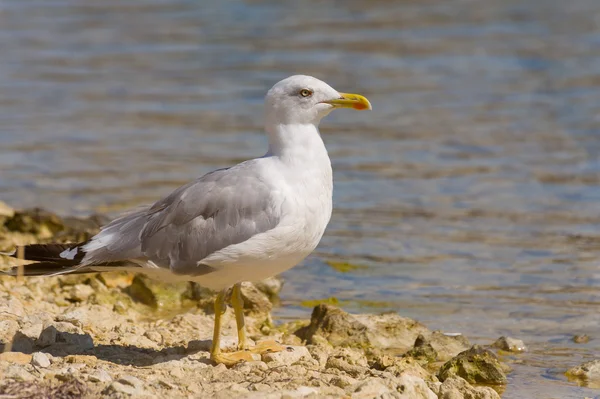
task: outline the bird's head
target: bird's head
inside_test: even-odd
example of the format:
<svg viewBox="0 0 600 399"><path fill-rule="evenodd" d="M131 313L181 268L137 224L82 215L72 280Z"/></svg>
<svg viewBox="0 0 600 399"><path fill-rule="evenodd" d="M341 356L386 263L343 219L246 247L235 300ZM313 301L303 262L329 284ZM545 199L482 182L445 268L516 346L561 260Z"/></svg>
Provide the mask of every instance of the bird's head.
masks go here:
<svg viewBox="0 0 600 399"><path fill-rule="evenodd" d="M358 94L340 93L324 82L311 76L299 75L294 75L283 80L274 85L268 92L266 96L266 115L267 123L272 125L281 124L312 124L317 125L323 117L336 108L349 108L360 110L372 109L370 102L364 97Z"/></svg>

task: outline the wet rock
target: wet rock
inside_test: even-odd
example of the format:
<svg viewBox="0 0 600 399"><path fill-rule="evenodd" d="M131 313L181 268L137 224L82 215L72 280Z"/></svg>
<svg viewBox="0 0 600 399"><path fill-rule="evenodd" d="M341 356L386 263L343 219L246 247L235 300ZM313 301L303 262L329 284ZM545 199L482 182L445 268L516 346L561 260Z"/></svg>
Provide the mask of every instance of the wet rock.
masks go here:
<svg viewBox="0 0 600 399"><path fill-rule="evenodd" d="M590 341L590 337L588 335L584 334L580 335L575 335L572 339L574 343L576 343L580 344L587 343Z"/></svg>
<svg viewBox="0 0 600 399"><path fill-rule="evenodd" d="M500 399L499 395L496 391L489 387L480 386L476 387L470 385L467 381L462 378L457 376L454 376L447 379L439 386L438 397L441 399Z"/></svg>
<svg viewBox="0 0 600 399"><path fill-rule="evenodd" d="M600 380L600 360L596 359L581 364L581 365L572 368L567 371L566 375L573 378L593 380Z"/></svg>
<svg viewBox="0 0 600 399"><path fill-rule="evenodd" d="M175 308L181 306L182 297L185 295L188 289L188 283L185 282L168 284L157 281L142 275L136 275L131 284L125 291L136 301L143 303L156 309L169 308Z"/></svg>
<svg viewBox="0 0 600 399"><path fill-rule="evenodd" d="M505 351L514 352L518 353L523 352L527 350L527 348L522 340L517 339L503 336L494 342L492 346Z"/></svg>
<svg viewBox="0 0 600 399"><path fill-rule="evenodd" d="M285 365L290 365L301 360L313 359L312 358L308 350L305 346L289 346L283 351L263 354L261 359L271 367Z"/></svg>
<svg viewBox="0 0 600 399"><path fill-rule="evenodd" d="M438 374L438 378L443 381L452 376L458 376L463 378L469 383L493 385L506 384L507 380L503 369L496 356L490 351L478 345L474 345L471 349L460 353L455 357L443 365Z"/></svg>
<svg viewBox="0 0 600 399"><path fill-rule="evenodd" d="M41 352L34 352L32 356L31 364L37 367L44 368L49 367L51 363L50 360L46 354Z"/></svg>
<svg viewBox="0 0 600 399"><path fill-rule="evenodd" d="M315 307L312 312L310 324L306 327L302 328L295 333L309 344L317 344L321 343L323 339L334 346L367 347L371 345L367 333L367 327L353 316L336 307L330 305L322 304Z"/></svg>

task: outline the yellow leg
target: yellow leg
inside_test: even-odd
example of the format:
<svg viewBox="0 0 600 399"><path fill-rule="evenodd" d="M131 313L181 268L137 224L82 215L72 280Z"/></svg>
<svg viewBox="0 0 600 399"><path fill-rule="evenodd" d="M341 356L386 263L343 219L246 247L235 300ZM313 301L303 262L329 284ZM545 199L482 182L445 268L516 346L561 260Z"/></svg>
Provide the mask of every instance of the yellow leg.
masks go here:
<svg viewBox="0 0 600 399"><path fill-rule="evenodd" d="M241 293L241 282L234 285L232 292L231 301L235 312L238 335L238 350L250 350L250 352L261 355L266 353L283 351L286 347L273 340L260 341L258 344L251 348L248 343L246 335L244 313L243 311L244 305L243 299Z"/></svg>
<svg viewBox="0 0 600 399"><path fill-rule="evenodd" d="M226 291L224 290L218 294L215 300L214 311L215 309L215 318L213 336L213 341L210 354L211 359L216 363L222 363L228 366L232 366L241 361L250 361L255 360L251 353L246 351L242 351L230 353L221 353L220 340L221 321L225 308L225 304L224 300Z"/></svg>
<svg viewBox="0 0 600 399"><path fill-rule="evenodd" d="M238 336L238 350L247 350L249 347L247 340L245 326L244 312L243 309L244 305L243 300L241 293L241 282L234 285L232 292L231 301L235 313Z"/></svg>

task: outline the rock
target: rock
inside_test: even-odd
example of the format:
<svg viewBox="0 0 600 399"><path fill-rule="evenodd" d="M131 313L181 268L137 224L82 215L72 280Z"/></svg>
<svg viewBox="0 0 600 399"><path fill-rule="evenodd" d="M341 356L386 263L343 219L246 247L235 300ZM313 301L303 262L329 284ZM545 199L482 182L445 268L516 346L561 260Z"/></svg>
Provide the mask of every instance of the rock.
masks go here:
<svg viewBox="0 0 600 399"><path fill-rule="evenodd" d="M5 351L6 348L11 349L13 340L15 336L19 329L19 324L14 320L0 320L0 351Z"/></svg>
<svg viewBox="0 0 600 399"><path fill-rule="evenodd" d="M399 398L408 399L438 399L437 395L430 389L425 381L420 377L408 374L402 374L396 383L396 391L400 393Z"/></svg>
<svg viewBox="0 0 600 399"><path fill-rule="evenodd" d="M267 296L264 292L258 290L252 283L244 282L241 287L241 294L244 304L245 315L253 316L269 314L272 308L272 304Z"/></svg>
<svg viewBox="0 0 600 399"><path fill-rule="evenodd" d="M68 296L69 300L77 302L84 302L94 293L94 289L90 286L86 284L77 284L72 286Z"/></svg>
<svg viewBox="0 0 600 399"><path fill-rule="evenodd" d="M131 296L136 301L140 302L156 309L171 308L178 308L181 304L182 298L188 289L188 283L186 282L168 284L157 281L142 275L136 275L133 280L130 286L125 289L125 292Z"/></svg>
<svg viewBox="0 0 600 399"><path fill-rule="evenodd" d="M390 312L379 315L367 314L360 314L355 316L356 320L363 324L367 327L367 336L371 345L383 349L392 348L396 350L406 350L412 347L418 335L429 332L425 326L414 320L403 317L394 312Z"/></svg>
<svg viewBox="0 0 600 399"><path fill-rule="evenodd" d="M392 392L381 380L373 378L358 383L354 388L353 392L351 396L352 399L367 399L385 397L391 397Z"/></svg>
<svg viewBox="0 0 600 399"><path fill-rule="evenodd" d="M438 353L433 347L430 341L425 338L423 334L419 334L414 343L413 348L404 354L405 357L411 357L417 360L423 364L430 363L436 361L438 357Z"/></svg>
<svg viewBox="0 0 600 399"><path fill-rule="evenodd" d="M440 331L435 331L428 335L425 333L426 342L430 344L437 354L437 360L445 361L470 348L471 345L468 339L462 334L454 334L444 333Z"/></svg>
<svg viewBox="0 0 600 399"><path fill-rule="evenodd" d="M48 314L35 314L33 315L29 315L21 321L21 327L19 331L24 335L34 341L38 339L40 335L43 330L44 323L53 320Z"/></svg>
<svg viewBox="0 0 600 399"><path fill-rule="evenodd" d="M40 352L36 352L32 354L31 364L37 367L44 368L49 367L51 363L48 357L45 353Z"/></svg>
<svg viewBox="0 0 600 399"><path fill-rule="evenodd" d="M2 352L4 353L0 353L0 361L5 361L11 363L19 364L23 365L28 364L30 363L32 359L32 355L19 352Z"/></svg>
<svg viewBox="0 0 600 399"><path fill-rule="evenodd" d="M2 201L0 201L0 217L12 218L14 216L15 210Z"/></svg>
<svg viewBox="0 0 600 399"><path fill-rule="evenodd" d="M254 283L254 286L260 291L267 295L269 299L275 298L280 292L283 286L283 280L279 277L271 277L264 280Z"/></svg>
<svg viewBox="0 0 600 399"><path fill-rule="evenodd" d="M7 293L0 298L0 314L4 320L11 319L16 320L21 319L25 316L25 312L24 307L21 301Z"/></svg>
<svg viewBox="0 0 600 399"><path fill-rule="evenodd" d="M590 337L588 335L584 334L580 335L575 335L572 340L573 340L574 343L583 344L583 343L587 343L590 341Z"/></svg>
<svg viewBox="0 0 600 399"><path fill-rule="evenodd" d="M146 331L144 334L144 336L153 342L159 344L159 345L163 343L163 337L159 332L153 331Z"/></svg>
<svg viewBox="0 0 600 399"><path fill-rule="evenodd" d="M514 352L520 353L526 351L527 347L525 345L522 340L517 339L509 337L502 336L495 341L492 346L505 351Z"/></svg>
<svg viewBox="0 0 600 399"><path fill-rule="evenodd" d="M143 389L144 385L143 380L142 382L139 378L129 375L124 375L118 379L118 382L135 388L141 390Z"/></svg>
<svg viewBox="0 0 600 399"><path fill-rule="evenodd" d="M97 357L92 355L69 355L65 357L65 361L68 363L73 364L81 364L93 367L97 364Z"/></svg>
<svg viewBox="0 0 600 399"><path fill-rule="evenodd" d="M307 327L302 328L295 333L309 344L318 344L322 341L316 338L321 337L334 346L367 347L371 345L367 333L367 328L364 324L359 322L356 318L340 309L330 305L322 304L316 306L313 310L310 323Z"/></svg>
<svg viewBox="0 0 600 399"><path fill-rule="evenodd" d="M394 313L388 313L380 315L351 315L336 307L325 304L320 304L313 309L310 324L297 330L295 334L310 344L316 344L327 342L334 346L344 346L362 348L367 348L372 346L385 349L390 348L410 348L418 335L424 332L428 332L426 328L416 321L402 317Z"/></svg>
<svg viewBox="0 0 600 399"><path fill-rule="evenodd" d="M567 371L566 375L573 378L592 380L600 380L600 359L596 359L581 364L581 365L572 368Z"/></svg>
<svg viewBox="0 0 600 399"><path fill-rule="evenodd" d="M54 323L44 328L37 342L38 346L44 347L52 345L55 343L62 343L68 345L72 345L76 347L80 350L85 350L92 349L94 346L93 340L89 334L84 333L82 329L68 322L54 322Z"/></svg>
<svg viewBox="0 0 600 399"><path fill-rule="evenodd" d="M43 329L39 337L36 342L36 345L42 347L47 347L54 344L56 341L57 336L58 332L56 328L54 326L50 325L49 326Z"/></svg>
<svg viewBox="0 0 600 399"><path fill-rule="evenodd" d="M438 397L441 399L500 399L500 395L496 391L489 387L480 386L474 387L461 377L453 376L445 380L439 387Z"/></svg>
<svg viewBox="0 0 600 399"><path fill-rule="evenodd" d="M116 393L122 393L133 396L137 396L142 395L142 391L139 390L129 385L114 381L101 393L104 395L110 395Z"/></svg>
<svg viewBox="0 0 600 399"><path fill-rule="evenodd" d="M342 371L351 376L356 378L367 373L369 371L368 362L363 353L357 350L348 348L337 348L328 358L325 367L328 369L336 369Z"/></svg>
<svg viewBox="0 0 600 399"><path fill-rule="evenodd" d="M5 221L4 225L9 231L33 234L41 238L49 238L53 236L57 233L65 229L65 227L60 217L52 213L39 208L36 208L28 210L20 211L15 212L13 216L9 218Z"/></svg>
<svg viewBox="0 0 600 399"><path fill-rule="evenodd" d="M393 365L385 369L385 371L391 373L396 376L409 375L415 376L420 378L426 381L437 381L437 378L421 366L418 361L410 357L405 357L398 359L396 359Z"/></svg>
<svg viewBox="0 0 600 399"><path fill-rule="evenodd" d="M108 372L103 369L99 369L94 372L88 376L88 380L92 382L108 382L112 381L112 377L108 374Z"/></svg>
<svg viewBox="0 0 600 399"><path fill-rule="evenodd" d="M438 378L443 381L452 376L458 376L464 378L468 383L493 385L506 384L507 380L504 371L496 356L490 351L478 345L474 345L471 349L460 353L455 357L444 364L441 368L438 374Z"/></svg>
<svg viewBox="0 0 600 399"><path fill-rule="evenodd" d="M267 353L262 355L262 360L266 363L271 367L285 365L290 365L304 359L305 360L312 359L311 355L308 350L305 346L289 346L283 351L279 352Z"/></svg>
<svg viewBox="0 0 600 399"><path fill-rule="evenodd" d="M35 380L35 377L29 372L22 367L22 365L27 363L20 363L12 364L5 370L4 376L3 374L2 378L4 382L4 380L12 380L26 382L30 382ZM0 360L2 360L2 355L5 355L6 353L0 354ZM30 357L31 359L31 355L25 355ZM19 397L18 395L13 397ZM7 352L8 353L12 352Z"/></svg>

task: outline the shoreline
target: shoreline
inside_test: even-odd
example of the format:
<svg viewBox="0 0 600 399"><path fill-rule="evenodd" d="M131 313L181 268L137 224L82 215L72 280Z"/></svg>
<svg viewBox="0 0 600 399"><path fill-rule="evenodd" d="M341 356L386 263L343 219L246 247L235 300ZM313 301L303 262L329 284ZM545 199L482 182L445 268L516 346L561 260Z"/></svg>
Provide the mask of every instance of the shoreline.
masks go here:
<svg viewBox="0 0 600 399"><path fill-rule="evenodd" d="M260 361L238 364L231 368L211 363L208 356L213 319L210 313L211 292L189 283L169 285L123 273L66 276L25 278L22 282L7 276L0 279L0 345L5 353L0 354L0 393L25 397L37 395L73 397L216 397L263 398L338 397L459 398L463 397L496 398L503 392L509 367L502 361L505 354L523 350L522 343L505 340L496 344L502 349L472 345L464 335L431 331L420 323L393 313L375 314L350 314L334 306L323 304L315 305L310 320L299 320L275 326L270 311L281 285L276 278L259 284L244 284L245 312L248 318L249 335L255 342L273 338L286 346L286 351L264 354ZM0 209L0 252L25 243L57 241L66 242L87 239L106 221L100 215L87 218L62 218L42 210L16 212L4 204ZM227 311L222 342L229 347L236 342L232 311ZM15 260L0 255L0 267L4 269Z"/></svg>

